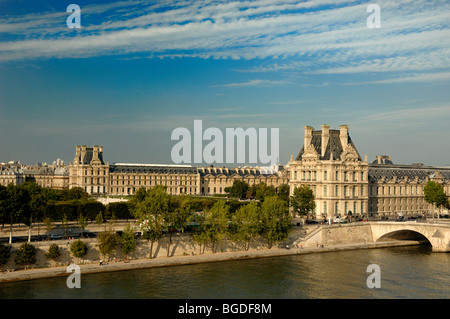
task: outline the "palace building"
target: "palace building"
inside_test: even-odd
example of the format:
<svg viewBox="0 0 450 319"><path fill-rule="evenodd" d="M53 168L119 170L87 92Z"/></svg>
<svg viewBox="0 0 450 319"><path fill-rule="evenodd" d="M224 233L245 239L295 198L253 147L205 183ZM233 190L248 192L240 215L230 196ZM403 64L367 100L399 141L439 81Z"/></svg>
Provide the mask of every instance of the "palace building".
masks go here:
<svg viewBox="0 0 450 319"><path fill-rule="evenodd" d="M434 207L425 201L423 189L428 180L433 180L443 185L445 193L450 196L450 168L432 167L421 164L403 165L394 164L389 156L379 156L370 164L366 156L362 159L350 137L348 125L341 125L338 130L331 130L328 125L322 125L322 130L316 130L310 126L305 126L304 144L296 158L292 156L287 166L289 173L289 182L291 195L296 186L307 185L313 190L316 200L316 206L315 215L319 217L330 216L347 216L350 211L353 216L359 215L395 217L401 215L420 215L434 210Z"/></svg>
<svg viewBox="0 0 450 319"><path fill-rule="evenodd" d="M274 172L256 167L231 168L221 167L197 167L189 165L139 164L120 163L112 164L103 161L103 147L95 145L91 147L83 146L77 146L74 161L70 164L69 187L81 187L88 193L94 195L110 195L114 196L131 195L141 187L149 188L156 185L162 185L167 187L167 193L174 195L183 194L202 195L225 194L225 188L233 185L234 180L245 180L249 185L263 183L277 187L282 184L288 184L287 172L282 168Z"/></svg>
<svg viewBox="0 0 450 319"><path fill-rule="evenodd" d="M436 209L424 200L423 188L430 179L443 185L445 193L450 196L450 168L425 166L421 164L401 165L393 163L390 156L377 156L374 161L368 162L367 155L362 158L350 136L348 125L342 125L337 129L332 129L327 125L322 125L319 131L310 126L304 126L304 142L297 156L292 155L287 165L278 165L275 170L257 167L199 167L188 165L111 163L104 161L103 147L96 145L89 147L85 145L76 146L74 161L65 166L59 162L49 165L27 166L14 162L0 164L0 185L19 184L28 181L34 181L43 187L58 188L82 187L88 194L100 196L121 196L132 195L141 187L149 188L158 185L166 186L169 194L176 195L180 194L203 195L225 194L225 188L233 185L234 180L242 180L250 185L264 183L278 187L283 184L289 185L291 195L296 187L306 185L313 190L316 200L316 208L313 213L317 218L353 215L378 216L421 215Z"/></svg>

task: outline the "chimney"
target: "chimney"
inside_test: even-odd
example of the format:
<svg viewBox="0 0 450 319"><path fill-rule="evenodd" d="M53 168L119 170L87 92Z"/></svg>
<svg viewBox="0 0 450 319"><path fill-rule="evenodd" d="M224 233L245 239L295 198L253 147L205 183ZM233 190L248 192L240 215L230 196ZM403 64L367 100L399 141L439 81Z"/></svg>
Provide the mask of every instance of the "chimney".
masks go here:
<svg viewBox="0 0 450 319"><path fill-rule="evenodd" d="M82 145L81 148L81 156L80 163L82 164L86 164L88 163L84 163L84 159L86 156L87 147L86 145Z"/></svg>
<svg viewBox="0 0 450 319"><path fill-rule="evenodd" d="M98 161L99 159L99 147L96 145L94 145L93 148L93 156L92 161Z"/></svg>
<svg viewBox="0 0 450 319"><path fill-rule="evenodd" d="M322 157L326 154L325 153L329 140L329 129L330 127L331 126L323 124L325 125L321 125L322 129L321 140L321 155Z"/></svg>
<svg viewBox="0 0 450 319"><path fill-rule="evenodd" d="M312 137L312 133L314 129L312 126L305 126L304 128L305 132L304 139L304 147L305 151L306 149L311 143Z"/></svg>
<svg viewBox="0 0 450 319"><path fill-rule="evenodd" d="M81 150L81 146L77 145L76 145L76 152L75 157L73 163L74 164L79 164L80 162Z"/></svg>
<svg viewBox="0 0 450 319"><path fill-rule="evenodd" d="M345 149L347 147L348 143L348 129L349 131L348 125L341 125L339 126L340 132L340 141L343 149Z"/></svg>

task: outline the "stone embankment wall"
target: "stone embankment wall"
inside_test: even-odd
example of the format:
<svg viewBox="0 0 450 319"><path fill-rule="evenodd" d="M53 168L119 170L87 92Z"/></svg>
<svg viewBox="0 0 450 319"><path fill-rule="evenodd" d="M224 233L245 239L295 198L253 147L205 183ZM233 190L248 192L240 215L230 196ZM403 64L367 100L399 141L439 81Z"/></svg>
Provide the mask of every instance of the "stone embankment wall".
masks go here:
<svg viewBox="0 0 450 319"><path fill-rule="evenodd" d="M98 240L94 238L81 239L88 245L88 253L81 259L73 257L70 251L70 245L75 240L56 240L37 242L30 242L37 249L37 262L27 268L37 268L44 267L65 266L69 262L79 264L84 264L99 263L101 259L106 262L109 259L99 253ZM210 245L200 246L192 239L192 235L188 233L180 233L172 235L172 244L170 245L169 256L175 256L209 254L213 253ZM146 259L150 258L150 242L144 239L137 239L137 245L136 250L127 256L130 260L141 259ZM221 252L244 251L244 243L236 243L229 240L225 240L215 247L215 252ZM163 238L158 242L154 242L152 252L153 258L166 257L169 239L168 236ZM23 243L15 243L11 245L11 256L4 268L9 269L23 269L23 266L16 265L14 261L16 252ZM45 257L51 244L57 244L62 254L54 261ZM249 250L259 250L268 248L264 240L260 239L256 239L251 242ZM109 260L123 260L125 256L121 252L118 246L115 253L110 256Z"/></svg>
<svg viewBox="0 0 450 319"><path fill-rule="evenodd" d="M373 242L373 236L370 224L360 223L352 223L350 224L320 225L317 226L304 236L298 239L294 243L294 245L306 248L315 247L319 245L326 245L333 246L337 245L360 244L369 243Z"/></svg>

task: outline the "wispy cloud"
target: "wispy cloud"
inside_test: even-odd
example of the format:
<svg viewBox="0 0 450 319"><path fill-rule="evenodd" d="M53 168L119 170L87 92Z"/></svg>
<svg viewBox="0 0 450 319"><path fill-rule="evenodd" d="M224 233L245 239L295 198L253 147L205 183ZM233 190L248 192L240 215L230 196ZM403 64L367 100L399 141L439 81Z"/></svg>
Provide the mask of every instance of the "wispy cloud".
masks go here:
<svg viewBox="0 0 450 319"><path fill-rule="evenodd" d="M219 85L215 85L212 87L264 87L279 86L283 86L293 84L291 81L277 80L279 81L273 80L253 79L245 82L230 83Z"/></svg>
<svg viewBox="0 0 450 319"><path fill-rule="evenodd" d="M0 43L0 61L4 62L28 59L55 58L74 58L110 55L125 55L129 58L135 57L166 58L193 57L207 59L256 59L275 58L280 60L275 63L236 70L240 72L259 73L293 71L308 74L354 74L372 72L387 74L400 71L441 72L450 65L450 5L448 1L406 0L396 1L380 0L382 29L370 29L366 27L367 4L361 4L357 1L346 1L324 0L299 2L295 0L219 1L208 0L202 1L175 0L155 1L124 1L82 6L82 29L76 30L67 28L65 22L68 12L42 12L19 16L5 16L0 19L0 33L3 39ZM224 84L228 87L282 85L287 83L257 79L241 83Z"/></svg>

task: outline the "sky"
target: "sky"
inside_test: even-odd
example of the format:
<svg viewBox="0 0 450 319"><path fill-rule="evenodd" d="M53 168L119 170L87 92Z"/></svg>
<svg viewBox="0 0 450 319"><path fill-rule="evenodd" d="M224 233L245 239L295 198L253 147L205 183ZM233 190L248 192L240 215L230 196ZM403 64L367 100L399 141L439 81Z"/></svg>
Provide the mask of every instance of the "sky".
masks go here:
<svg viewBox="0 0 450 319"><path fill-rule="evenodd" d="M332 130L346 123L352 139L362 157L367 154L370 162L378 155L390 155L396 164L450 165L450 2L414 0L330 1L257 0L253 1L177 0L150 1L0 0L0 161L19 160L23 163L51 162L59 158L67 162L74 160L75 145L103 145L105 162L174 164L170 153L177 141L170 139L176 127L194 131L194 120L202 120L203 129L218 128L225 133L226 128L279 128L279 163L285 164L301 150L305 125L321 130L320 124L328 124ZM69 4L80 6L80 28L68 28ZM379 6L380 28L369 28L374 12L366 10L371 3ZM239 166L235 162L224 166Z"/></svg>

